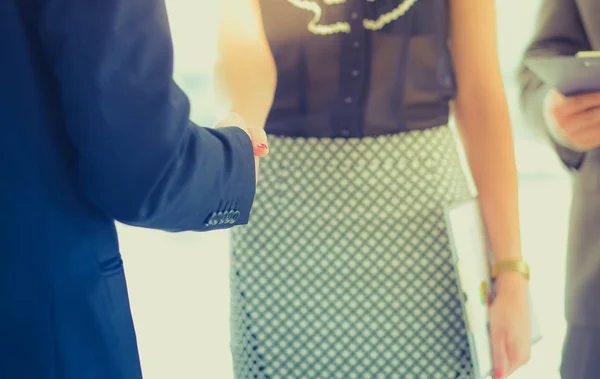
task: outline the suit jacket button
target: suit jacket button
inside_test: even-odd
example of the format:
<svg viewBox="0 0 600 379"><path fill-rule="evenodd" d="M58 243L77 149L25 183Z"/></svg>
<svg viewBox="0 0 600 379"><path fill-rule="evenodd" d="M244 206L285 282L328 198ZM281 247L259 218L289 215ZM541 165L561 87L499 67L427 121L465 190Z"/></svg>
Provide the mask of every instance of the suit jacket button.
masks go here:
<svg viewBox="0 0 600 379"><path fill-rule="evenodd" d="M227 213L225 221L226 224L230 225L234 223L233 214L234 216L234 211L230 210L231 211L225 212Z"/></svg>
<svg viewBox="0 0 600 379"><path fill-rule="evenodd" d="M223 213L224 212L220 211L216 213L215 220L215 224L217 225L221 225L223 222Z"/></svg>
<svg viewBox="0 0 600 379"><path fill-rule="evenodd" d="M214 212L212 212L210 216L207 219L205 223L205 226L209 227L215 225L216 217L216 213Z"/></svg>

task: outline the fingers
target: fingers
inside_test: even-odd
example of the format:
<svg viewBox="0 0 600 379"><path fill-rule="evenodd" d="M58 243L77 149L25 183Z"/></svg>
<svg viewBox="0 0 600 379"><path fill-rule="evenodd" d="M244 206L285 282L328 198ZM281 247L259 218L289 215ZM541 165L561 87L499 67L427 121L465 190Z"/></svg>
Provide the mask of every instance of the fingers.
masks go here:
<svg viewBox="0 0 600 379"><path fill-rule="evenodd" d="M267 137L267 135L263 128L250 128L249 131L251 139L253 144L254 152L255 156L262 158L267 156L269 151Z"/></svg>
<svg viewBox="0 0 600 379"><path fill-rule="evenodd" d="M600 145L600 124L596 125L593 125L589 127L579 129L573 128L565 128L561 130L561 131L564 136L571 144L580 148L583 150L588 150Z"/></svg>
<svg viewBox="0 0 600 379"><path fill-rule="evenodd" d="M259 159L267 156L269 151L267 137L267 135L263 128L255 127L249 127L241 116L235 113L230 113L229 116L221 120L214 125L215 128L228 127L238 127L246 132L252 142L255 164L255 178L258 183L259 169Z"/></svg>
<svg viewBox="0 0 600 379"><path fill-rule="evenodd" d="M564 117L560 116L555 118L559 123L564 131L569 131L573 133L587 129L593 128L597 129L597 127L600 123L600 107L596 107L583 110L578 113L573 114L569 116Z"/></svg>
<svg viewBox="0 0 600 379"><path fill-rule="evenodd" d="M520 341L516 339L507 339L506 346L506 352L508 360L508 366L506 374L507 376L512 374L515 370L529 362L530 356L530 347L531 345L527 333L527 338L524 338L523 335L515 336L523 340Z"/></svg>
<svg viewBox="0 0 600 379"><path fill-rule="evenodd" d="M600 107L600 92L597 92L567 97L566 97L556 91L552 91L549 96L551 104L553 104L556 117L567 117L575 115L590 109Z"/></svg>
<svg viewBox="0 0 600 379"><path fill-rule="evenodd" d="M491 339L492 351L493 379L502 379L506 378L508 367L508 359L506 345L504 335L498 332L494 332L492 327Z"/></svg>
<svg viewBox="0 0 600 379"><path fill-rule="evenodd" d="M235 113L231 113L228 117L216 123L214 128L235 126L244 130L250 138L252 142L254 154L257 157L263 158L267 156L269 151L266 131L259 127L249 127L241 116Z"/></svg>
<svg viewBox="0 0 600 379"><path fill-rule="evenodd" d="M530 358L531 345L529 339L530 333L524 330L516 331L516 329L511 333L506 333L492 328L490 336L491 340L492 352L493 379L505 379L516 370L526 364Z"/></svg>
<svg viewBox="0 0 600 379"><path fill-rule="evenodd" d="M545 107L553 123L560 134L563 137L571 144L583 150L594 148L600 145L600 92L570 97L566 97L555 91L551 91L546 98L546 103Z"/></svg>

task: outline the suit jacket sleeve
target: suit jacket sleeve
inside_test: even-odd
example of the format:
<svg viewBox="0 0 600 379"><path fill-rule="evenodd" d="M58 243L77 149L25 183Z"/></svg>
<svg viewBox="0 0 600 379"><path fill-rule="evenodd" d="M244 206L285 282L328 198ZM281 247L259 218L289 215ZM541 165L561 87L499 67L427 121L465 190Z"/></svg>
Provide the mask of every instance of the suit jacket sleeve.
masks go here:
<svg viewBox="0 0 600 379"><path fill-rule="evenodd" d="M239 128L210 129L197 127L189 119L190 104L186 96L173 80L173 48L164 0L48 0L42 2L37 23L41 45L51 67L69 135L77 152L79 180L82 190L89 200L111 217L128 224L173 231L220 229L247 222L255 190L255 176L253 150L248 136Z"/></svg>
<svg viewBox="0 0 600 379"><path fill-rule="evenodd" d="M524 57L571 55L583 50L589 50L590 46L584 30L575 0L542 0L534 38L526 50ZM519 72L519 79L521 92L520 101L527 121L541 134L551 142L565 165L571 169L578 169L586 153L573 150L553 138L549 132L543 114L543 105L544 97L551 88L542 81L522 63Z"/></svg>

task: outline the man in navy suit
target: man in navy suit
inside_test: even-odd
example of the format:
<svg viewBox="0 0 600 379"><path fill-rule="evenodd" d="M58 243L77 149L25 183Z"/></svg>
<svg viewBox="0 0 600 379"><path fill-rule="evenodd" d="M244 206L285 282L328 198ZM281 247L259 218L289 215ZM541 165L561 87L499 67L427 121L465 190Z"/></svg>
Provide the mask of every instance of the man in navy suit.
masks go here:
<svg viewBox="0 0 600 379"><path fill-rule="evenodd" d="M240 127L200 128L189 122L189 101L172 80L172 45L164 0L4 0L0 2L0 379L135 379L142 378L122 262L113 221L171 231L206 231L247 223L254 195L255 175L253 145L246 131Z"/></svg>

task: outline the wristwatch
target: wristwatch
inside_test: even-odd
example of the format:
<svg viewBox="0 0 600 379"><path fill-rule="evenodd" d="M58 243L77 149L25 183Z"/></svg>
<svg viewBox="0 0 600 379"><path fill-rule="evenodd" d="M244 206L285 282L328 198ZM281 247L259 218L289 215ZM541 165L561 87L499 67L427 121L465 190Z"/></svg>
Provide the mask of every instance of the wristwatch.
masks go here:
<svg viewBox="0 0 600 379"><path fill-rule="evenodd" d="M527 281L531 280L530 279L530 269L528 264L524 261L519 259L520 260L507 260L501 261L494 263L491 267L491 277L494 279L500 274L504 272L516 272L524 276Z"/></svg>

